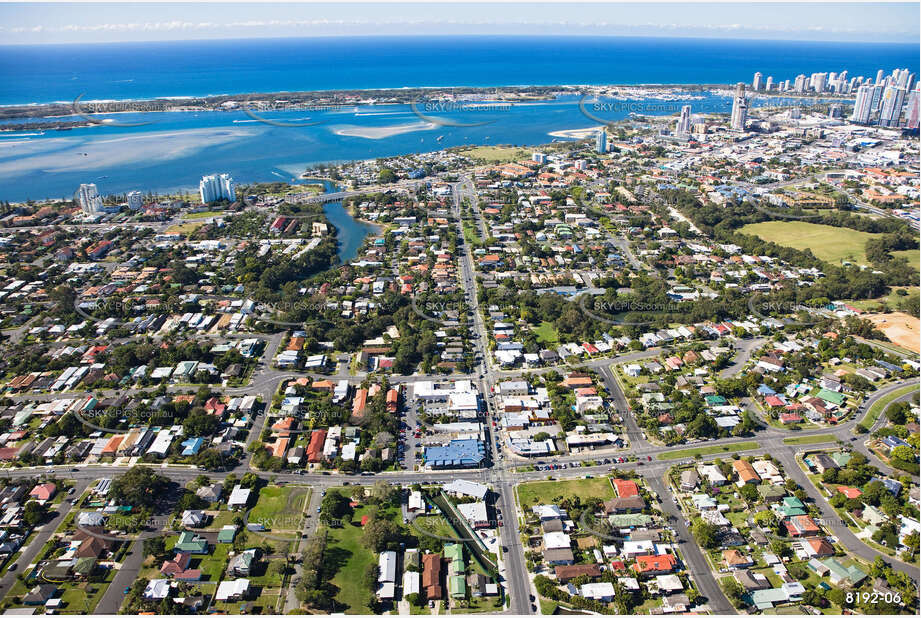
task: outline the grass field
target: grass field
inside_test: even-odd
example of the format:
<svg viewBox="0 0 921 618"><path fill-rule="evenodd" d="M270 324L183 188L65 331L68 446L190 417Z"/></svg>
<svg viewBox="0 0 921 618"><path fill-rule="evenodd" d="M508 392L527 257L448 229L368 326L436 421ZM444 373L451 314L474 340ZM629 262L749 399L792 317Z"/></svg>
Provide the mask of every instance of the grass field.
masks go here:
<svg viewBox="0 0 921 618"><path fill-rule="evenodd" d="M219 211L211 210L209 211L205 211L193 213L187 213L183 215L183 219L188 220L201 219L213 217L218 217L227 214L225 211Z"/></svg>
<svg viewBox="0 0 921 618"><path fill-rule="evenodd" d="M743 233L757 236L766 241L800 250L810 249L817 258L832 264L839 264L844 260L863 265L868 264L864 250L866 241L878 235L850 229L798 221L771 221L743 226L739 231Z"/></svg>
<svg viewBox="0 0 921 618"><path fill-rule="evenodd" d="M877 400L870 408L859 424L864 427L869 431L886 408L894 401L898 398L912 392L917 391L918 385L908 385L893 392Z"/></svg>
<svg viewBox="0 0 921 618"><path fill-rule="evenodd" d="M546 502L554 502L557 497L567 498L577 495L582 498L598 497L605 501L614 497L613 488L608 478L595 478L591 479L578 479L567 481L543 481L520 484L517 488L520 504L524 510L535 504Z"/></svg>
<svg viewBox="0 0 921 618"><path fill-rule="evenodd" d="M807 445L834 442L838 439L834 435L830 434L817 434L819 435L785 438L783 440L784 444L793 445Z"/></svg>
<svg viewBox="0 0 921 618"><path fill-rule="evenodd" d="M862 310L876 310L883 306L887 307L891 310L899 310L899 302L905 302L910 295L914 294L918 294L921 289L917 286L897 286L892 288L888 294L874 299L860 300L848 300L847 303ZM905 297L898 294L898 290L904 290L908 293Z"/></svg>
<svg viewBox="0 0 921 618"><path fill-rule="evenodd" d="M248 521L262 523L267 529L285 531L299 530L302 526L302 515L310 489L306 487L289 486L283 487L266 486L260 490L258 502L249 514Z"/></svg>
<svg viewBox="0 0 921 618"><path fill-rule="evenodd" d="M491 163L504 163L508 162L519 161L530 157L530 151L518 148L502 146L480 146L460 151L463 155L473 159L485 161Z"/></svg>
<svg viewBox="0 0 921 618"><path fill-rule="evenodd" d="M533 329L533 331L539 343L558 344L559 342L559 338L558 333L554 325L550 322L542 322L541 325Z"/></svg>
<svg viewBox="0 0 921 618"><path fill-rule="evenodd" d="M893 251L889 253L894 257L905 257L910 265L917 270L921 270L921 250L915 249L911 249L907 250Z"/></svg>
<svg viewBox="0 0 921 618"><path fill-rule="evenodd" d="M656 459L663 460L669 460L686 458L698 455L709 455L725 453L731 453L760 448L760 443L753 441L746 441L746 442L724 445L703 446L701 447L664 452L658 455Z"/></svg>
<svg viewBox="0 0 921 618"><path fill-rule="evenodd" d="M176 225L173 225L166 229L165 234L173 234L188 235L194 232L204 224L201 222L192 221L194 222L190 222Z"/></svg>
<svg viewBox="0 0 921 618"><path fill-rule="evenodd" d="M330 561L338 569L332 581L339 590L335 597L337 602L347 606L346 614L368 614L373 613L368 605L371 599L371 592L361 583L369 566L377 563L377 556L361 544L363 529L357 524L367 512L367 508L356 508L353 517L354 525L350 523L338 528L329 528L330 545L328 550Z"/></svg>

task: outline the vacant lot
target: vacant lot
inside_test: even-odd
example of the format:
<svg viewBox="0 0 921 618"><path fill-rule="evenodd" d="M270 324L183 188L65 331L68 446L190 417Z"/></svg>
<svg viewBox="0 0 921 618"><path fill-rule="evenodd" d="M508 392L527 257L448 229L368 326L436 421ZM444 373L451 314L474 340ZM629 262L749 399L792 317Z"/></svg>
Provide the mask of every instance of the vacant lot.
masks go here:
<svg viewBox="0 0 921 618"><path fill-rule="evenodd" d="M887 314L867 314L862 317L870 321L894 343L899 346L917 353L921 352L921 343L919 343L919 333L921 333L921 321L917 318L902 312L895 312Z"/></svg>
<svg viewBox="0 0 921 618"><path fill-rule="evenodd" d="M302 515L311 489L304 487L290 486L286 487L266 486L260 490L258 502L248 515L248 522L261 523L268 529L278 531L293 531L298 530L303 526Z"/></svg>
<svg viewBox="0 0 921 618"><path fill-rule="evenodd" d="M867 240L877 235L851 229L796 221L772 221L746 225L739 230L743 233L757 236L764 240L800 250L809 249L818 258L829 263L838 264L843 260L863 265L867 264L864 248Z"/></svg>
<svg viewBox="0 0 921 618"><path fill-rule="evenodd" d="M751 441L732 444L705 446L694 448L671 451L664 452L658 455L656 459L665 460L679 459L693 457L697 455L709 455L725 453L730 453L756 449L760 446L758 442Z"/></svg>
<svg viewBox="0 0 921 618"><path fill-rule="evenodd" d="M519 161L530 157L530 152L520 148L501 146L481 146L461 151L463 155L476 160L481 160L492 163L499 163Z"/></svg>
<svg viewBox="0 0 921 618"><path fill-rule="evenodd" d="M201 222L194 221L186 223L173 225L166 229L165 233L170 234L178 234L187 236L193 233L204 224Z"/></svg>
<svg viewBox="0 0 921 618"><path fill-rule="evenodd" d="M556 498L560 497L564 499L578 496L582 499L596 497L607 500L615 497L613 488L608 478L594 478L590 479L578 479L567 481L545 481L520 484L517 489L520 503L524 510L536 504L549 503L556 503Z"/></svg>

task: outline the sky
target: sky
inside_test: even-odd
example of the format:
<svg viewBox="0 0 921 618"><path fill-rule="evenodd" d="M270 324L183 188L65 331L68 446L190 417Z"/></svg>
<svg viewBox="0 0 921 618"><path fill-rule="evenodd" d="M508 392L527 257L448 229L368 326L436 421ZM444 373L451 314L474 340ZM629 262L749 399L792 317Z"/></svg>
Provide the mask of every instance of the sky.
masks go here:
<svg viewBox="0 0 921 618"><path fill-rule="evenodd" d="M192 3L0 3L0 44L98 43L102 42L380 35L457 35L461 34L653 36L793 40L856 41L919 43L920 3L590 3L437 3L429 1L401 3Z"/></svg>

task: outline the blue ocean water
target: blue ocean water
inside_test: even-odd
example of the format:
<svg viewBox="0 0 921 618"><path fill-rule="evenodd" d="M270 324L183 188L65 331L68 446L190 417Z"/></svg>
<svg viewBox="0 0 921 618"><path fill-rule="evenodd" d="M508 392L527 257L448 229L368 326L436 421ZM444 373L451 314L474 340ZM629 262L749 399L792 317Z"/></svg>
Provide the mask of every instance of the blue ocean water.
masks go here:
<svg viewBox="0 0 921 618"><path fill-rule="evenodd" d="M299 90L419 86L592 83L716 83L749 82L755 70L779 79L795 78L796 74L847 69L851 75L874 75L879 67L888 72L897 67L918 68L917 48L912 45L580 37L455 37L367 38L298 39L11 47L0 47L0 103L68 101L85 92L84 100ZM0 201L70 197L79 184L93 181L105 195L133 190L161 192L184 188L194 191L202 174L230 172L239 183L291 180L313 163L360 160L439 150L453 146L488 144L534 145L550 142L552 132L590 127L625 117L645 103L584 116L577 94L559 99L514 105L511 109L477 114L475 127L431 123L431 116L450 120L452 113L415 114L409 105L351 106L333 110L278 112L262 115L286 122L321 122L309 127L280 127L258 122L240 111L131 113L106 116L125 122L153 122L139 127L95 126L63 131L0 133ZM687 102L695 113L730 111L727 97L708 95L701 99L668 102L652 101L648 113L674 114Z"/></svg>
<svg viewBox="0 0 921 618"><path fill-rule="evenodd" d="M389 88L432 86L477 86L561 84L715 83L750 82L755 70L779 80L792 79L799 73L848 70L851 75L875 75L877 71L905 67L918 71L918 45L897 44L622 37L448 36L444 37L340 37L301 39L266 39L77 45L0 46L0 105L73 100L81 92L88 99L125 99L306 90Z"/></svg>

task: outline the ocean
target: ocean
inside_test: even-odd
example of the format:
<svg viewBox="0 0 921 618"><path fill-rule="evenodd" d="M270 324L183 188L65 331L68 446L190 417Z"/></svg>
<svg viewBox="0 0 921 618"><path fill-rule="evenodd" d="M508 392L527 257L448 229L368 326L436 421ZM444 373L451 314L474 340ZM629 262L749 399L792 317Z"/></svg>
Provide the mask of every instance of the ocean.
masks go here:
<svg viewBox="0 0 921 618"><path fill-rule="evenodd" d="M83 92L83 101L346 88L357 89L414 86L484 86L526 84L750 83L754 71L791 81L799 73L848 70L851 75L869 75L903 66L917 71L917 47L913 45L588 37L369 37L361 38L300 39L0 47L0 104L71 101ZM354 106L325 110L260 113L263 118L301 126L278 126L257 121L241 111L127 113L104 116L124 123L150 122L142 127L95 126L63 131L0 133L0 201L70 197L80 183L95 182L102 194L195 189L203 174L228 171L239 183L292 180L312 164L377 158L440 150L452 146L499 144L528 146L551 142L553 132L591 127L626 117L629 113L676 114L683 104L691 104L693 113L729 112L729 98L715 94L693 95L674 101L647 99L586 115L577 93L554 100L524 103L501 109L466 114L409 105ZM754 105L771 103L755 98Z"/></svg>
<svg viewBox="0 0 921 618"><path fill-rule="evenodd" d="M918 72L918 45L893 44L626 37L447 36L441 37L340 37L300 39L265 39L76 45L0 46L0 105L70 101L83 92L86 99L125 99L289 91L447 86L499 86L503 85L689 83L698 84L751 82L755 70L780 81L815 72L848 70L850 75L875 76L877 69L909 68Z"/></svg>

